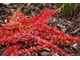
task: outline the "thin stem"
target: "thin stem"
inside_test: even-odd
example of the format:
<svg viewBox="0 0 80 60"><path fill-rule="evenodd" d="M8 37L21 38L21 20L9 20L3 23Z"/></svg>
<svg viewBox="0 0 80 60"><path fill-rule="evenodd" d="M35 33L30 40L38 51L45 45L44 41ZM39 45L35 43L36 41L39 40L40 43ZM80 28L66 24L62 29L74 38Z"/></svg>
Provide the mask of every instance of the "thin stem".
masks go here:
<svg viewBox="0 0 80 60"><path fill-rule="evenodd" d="M69 3L63 3L61 7L58 8L63 8L64 6L68 4Z"/></svg>

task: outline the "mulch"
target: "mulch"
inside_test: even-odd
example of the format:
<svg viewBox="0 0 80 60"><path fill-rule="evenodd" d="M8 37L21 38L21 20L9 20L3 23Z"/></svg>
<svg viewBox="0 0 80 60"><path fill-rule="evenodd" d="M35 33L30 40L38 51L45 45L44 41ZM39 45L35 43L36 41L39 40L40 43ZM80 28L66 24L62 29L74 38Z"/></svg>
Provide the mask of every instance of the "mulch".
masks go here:
<svg viewBox="0 0 80 60"><path fill-rule="evenodd" d="M80 7L79 5L75 11L74 11L73 15L68 17L57 15L53 16L50 18L48 23L52 26L55 26L56 27L65 33L66 33L75 37L80 37ZM45 4L37 3L33 4L33 3L29 5L29 4L26 3L22 8L20 11L21 12L26 14L28 16L26 17L31 17L38 14L40 11L41 10L45 7L47 7L49 9L56 9L56 7L57 9L56 4L52 3L43 3ZM7 18L11 15L12 15L12 13L17 11L19 6L21 5L18 3L14 3L6 4L0 3L0 26L1 26L6 23L4 22L7 22ZM78 56L80 56L80 46L78 44L70 45L72 46L67 46L59 44L58 46L71 55ZM48 49L44 49L43 51L40 51L36 53L35 51L32 55L35 56L33 55L38 56L36 55L40 56L44 56L48 55L49 56L51 55L56 56L60 56L58 54L54 52L48 51ZM0 51L1 53L2 49L4 50L4 46L3 48L0 48ZM0 54L1 55L3 54L0 53Z"/></svg>

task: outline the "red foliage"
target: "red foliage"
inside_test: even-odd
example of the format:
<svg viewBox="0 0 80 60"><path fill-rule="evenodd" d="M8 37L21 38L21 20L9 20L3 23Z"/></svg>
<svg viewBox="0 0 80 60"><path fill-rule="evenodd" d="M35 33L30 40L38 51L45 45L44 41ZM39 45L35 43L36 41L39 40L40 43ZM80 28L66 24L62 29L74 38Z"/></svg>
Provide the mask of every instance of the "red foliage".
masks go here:
<svg viewBox="0 0 80 60"><path fill-rule="evenodd" d="M61 55L66 56L70 54L68 54L58 47L57 44L61 44L70 45L76 43L74 42L80 43L80 38L76 37L69 36L69 35L64 33L57 29L58 28L48 26L47 23L48 20L51 16L60 12L60 9L55 10L51 10L43 9L40 13L39 15L29 18L28 18L23 14L19 12L15 12L12 17L11 15L9 18L9 22L8 22L1 27L0 34L0 47L2 47L2 45L6 45L10 46L6 48L4 52L4 55L15 56L31 55L31 53L36 52L45 48L47 48L51 50L52 51L54 51ZM54 45L55 44L57 45Z"/></svg>

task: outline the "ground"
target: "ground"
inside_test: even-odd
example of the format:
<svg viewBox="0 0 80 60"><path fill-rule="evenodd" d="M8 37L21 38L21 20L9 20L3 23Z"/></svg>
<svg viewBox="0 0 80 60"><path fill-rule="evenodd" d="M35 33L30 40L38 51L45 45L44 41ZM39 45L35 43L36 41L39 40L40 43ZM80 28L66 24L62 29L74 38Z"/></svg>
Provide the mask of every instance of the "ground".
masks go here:
<svg viewBox="0 0 80 60"><path fill-rule="evenodd" d="M2 26L7 20L8 16L12 15L12 13L18 11L18 10L23 13L27 15L27 17L30 17L38 14L40 11L41 10L45 7L47 7L49 9L56 9L56 7L57 9L56 4L52 3L50 4L46 3L42 4L38 3L32 4L27 4L27 2L24 6L23 5L21 9L17 7L20 7L20 4L16 3L18 4L13 3L15 4L9 3L11 4L6 4L0 3L0 26ZM49 19L49 24L50 26L54 26L61 30L62 31L68 34L76 37L80 37L80 6L78 6L76 10L73 12L72 16L67 16L69 17L63 16L60 15L60 14L53 16ZM66 46L63 48L64 45L59 45L59 47L60 47L64 50L71 54L72 55L80 55L80 46L76 44L70 46ZM36 53L35 55L47 55L52 52L48 51L48 49L46 49L43 51L38 52L38 54ZM0 52L2 52L2 48L0 48ZM58 56L57 53L55 53L53 54Z"/></svg>

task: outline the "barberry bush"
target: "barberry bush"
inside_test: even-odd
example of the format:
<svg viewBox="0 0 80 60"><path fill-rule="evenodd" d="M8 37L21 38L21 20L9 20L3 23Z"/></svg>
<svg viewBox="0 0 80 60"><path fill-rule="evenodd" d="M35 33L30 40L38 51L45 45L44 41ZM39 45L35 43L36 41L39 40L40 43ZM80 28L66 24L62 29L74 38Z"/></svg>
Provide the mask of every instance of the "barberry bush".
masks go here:
<svg viewBox="0 0 80 60"><path fill-rule="evenodd" d="M12 16L9 16L8 21L8 22L1 27L0 28L0 47L6 46L4 52L3 50L3 55L6 56L24 56L28 55L26 56L31 56L32 53L37 52L46 48L50 49L51 51L56 52L60 55L63 56L67 56L71 55L67 53L60 48L59 48L57 44L63 44L67 46L67 45L71 45L75 43L76 43L80 44L80 38L76 37L73 37L69 35L62 32L55 27L51 27L47 24L48 22L48 20L51 16L59 13L61 9L60 8L55 10L49 10L46 8L44 9L36 16L30 17L32 18L27 18L26 15L25 15L22 13L18 12L14 12Z"/></svg>

